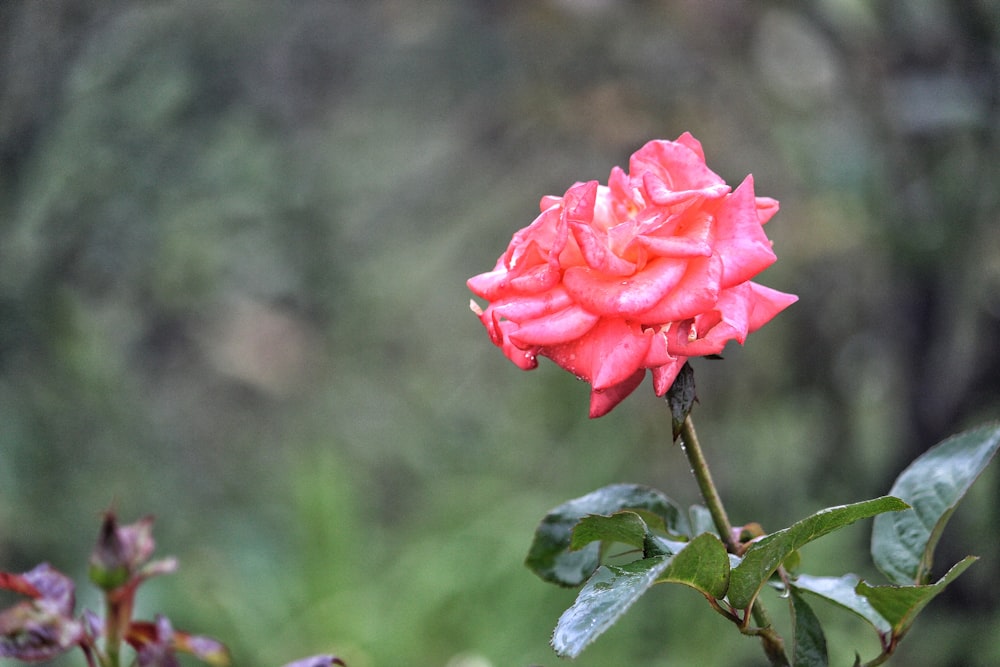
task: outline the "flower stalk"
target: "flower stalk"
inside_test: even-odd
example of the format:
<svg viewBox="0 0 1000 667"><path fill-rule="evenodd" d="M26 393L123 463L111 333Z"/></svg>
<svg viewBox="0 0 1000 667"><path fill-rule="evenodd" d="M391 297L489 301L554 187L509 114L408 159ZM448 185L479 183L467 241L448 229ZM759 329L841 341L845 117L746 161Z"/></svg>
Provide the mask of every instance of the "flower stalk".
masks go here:
<svg viewBox="0 0 1000 667"><path fill-rule="evenodd" d="M730 554L738 554L740 545L711 474L691 418L689 413L685 418L680 428L681 445L717 531ZM751 615L756 624L754 628L739 626L742 633L758 636L761 640L763 649L771 664L777 667L788 667L789 663L785 652L783 639L772 627L768 614L760 601L756 599L751 608Z"/></svg>
<svg viewBox="0 0 1000 667"><path fill-rule="evenodd" d="M681 427L681 446L687 458L703 499L709 511L718 532L730 553L737 553L737 545L734 539L732 526L713 480L709 467L703 453L690 415L687 415Z"/></svg>
<svg viewBox="0 0 1000 667"><path fill-rule="evenodd" d="M115 600L113 595L105 593L106 610L105 659L103 663L108 667L120 667L120 649L122 640L121 613L121 605L119 601Z"/></svg>

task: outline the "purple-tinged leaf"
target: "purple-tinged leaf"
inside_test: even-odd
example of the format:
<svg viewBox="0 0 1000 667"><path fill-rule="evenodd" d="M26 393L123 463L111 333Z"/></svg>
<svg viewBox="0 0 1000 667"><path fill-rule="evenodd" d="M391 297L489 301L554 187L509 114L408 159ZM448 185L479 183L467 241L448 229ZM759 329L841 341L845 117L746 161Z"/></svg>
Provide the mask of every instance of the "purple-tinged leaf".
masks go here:
<svg viewBox="0 0 1000 667"><path fill-rule="evenodd" d="M58 603L40 597L40 599L21 602L0 612L0 657L10 657L25 661L36 661L49 660L73 648L79 644L84 635L82 624L63 613Z"/></svg>
<svg viewBox="0 0 1000 667"><path fill-rule="evenodd" d="M48 660L67 651L80 643L84 636L84 626L73 618L75 603L75 586L70 579L45 562L22 574L0 573L0 587L31 597L0 612L0 657L11 657L26 661Z"/></svg>
<svg viewBox="0 0 1000 667"><path fill-rule="evenodd" d="M164 616L158 614L155 623L145 622L134 622L130 624L126 637L127 641L135 648L138 667L179 667L179 662L176 656L174 646L174 632L170 621Z"/></svg>
<svg viewBox="0 0 1000 667"><path fill-rule="evenodd" d="M137 651L140 667L157 667L174 664L176 652L188 653L215 667L224 667L230 664L230 657L227 648L220 642L211 638L175 630L166 616L158 615L155 622L139 621L131 623L125 638Z"/></svg>
<svg viewBox="0 0 1000 667"><path fill-rule="evenodd" d="M338 665L342 667L346 667L346 663L336 656L330 655L318 655L285 664L283 667L331 667L334 665Z"/></svg>
<svg viewBox="0 0 1000 667"><path fill-rule="evenodd" d="M175 649L194 655L202 661L215 667L224 667L230 664L230 656L227 648L219 641L209 637L181 632L174 632Z"/></svg>
<svg viewBox="0 0 1000 667"><path fill-rule="evenodd" d="M43 563L22 574L0 573L0 587L37 599L45 599L55 603L64 615L72 615L75 605L75 584L70 578L53 568L47 563Z"/></svg>

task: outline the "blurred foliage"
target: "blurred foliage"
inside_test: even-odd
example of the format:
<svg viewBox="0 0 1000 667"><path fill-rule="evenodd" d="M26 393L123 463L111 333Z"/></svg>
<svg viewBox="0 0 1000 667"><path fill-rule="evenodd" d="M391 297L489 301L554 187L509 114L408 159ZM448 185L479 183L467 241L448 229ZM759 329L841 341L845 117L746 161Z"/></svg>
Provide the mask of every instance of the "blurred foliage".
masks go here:
<svg viewBox="0 0 1000 667"><path fill-rule="evenodd" d="M988 0L922 0L913 2L682 0L666 3L619 0L469 1L126 2L121 0L6 0L0 8L0 563L14 571L47 559L66 572L83 565L102 510L113 503L125 520L155 512L160 551L180 557L180 573L149 586L139 604L168 613L177 626L226 639L240 665L271 665L324 650L340 654L352 665L554 665L548 632L574 594L546 586L521 565L536 521L557 503L615 481L651 482L683 503L696 500L681 454L670 447L666 408L644 389L601 421L586 420L587 388L550 364L526 375L502 358L467 309L466 277L491 267L513 231L532 220L539 197L606 174L646 140L690 131L704 143L710 165L733 184L753 171L759 194L779 198L783 210L769 226L780 260L761 281L802 300L725 361L697 363L699 430L734 519L782 526L821 507L882 494L905 463L946 435L1000 413L1000 10ZM950 528L962 553L984 557L919 622L896 661L909 665L982 665L1000 662L997 548L998 477L986 475ZM727 634L691 591L651 594L574 664L749 665L757 648ZM872 648L865 630L818 608L839 665ZM838 568L867 540L867 525L805 552ZM862 559L847 568L870 575Z"/></svg>

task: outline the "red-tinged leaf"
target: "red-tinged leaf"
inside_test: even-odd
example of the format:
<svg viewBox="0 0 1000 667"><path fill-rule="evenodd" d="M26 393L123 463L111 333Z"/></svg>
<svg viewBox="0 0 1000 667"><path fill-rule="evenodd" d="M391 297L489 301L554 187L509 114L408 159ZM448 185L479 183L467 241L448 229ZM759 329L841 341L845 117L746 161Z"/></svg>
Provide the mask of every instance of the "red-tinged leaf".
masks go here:
<svg viewBox="0 0 1000 667"><path fill-rule="evenodd" d="M283 667L330 667L333 665L339 665L342 667L346 667L346 663L336 656L328 655L318 655L285 664Z"/></svg>

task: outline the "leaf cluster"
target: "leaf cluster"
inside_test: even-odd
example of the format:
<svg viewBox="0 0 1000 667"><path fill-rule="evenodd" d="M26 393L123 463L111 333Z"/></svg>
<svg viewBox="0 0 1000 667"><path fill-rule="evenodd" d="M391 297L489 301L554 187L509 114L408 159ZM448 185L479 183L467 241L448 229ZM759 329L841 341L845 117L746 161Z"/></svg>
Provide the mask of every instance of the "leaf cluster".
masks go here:
<svg viewBox="0 0 1000 667"><path fill-rule="evenodd" d="M883 651L865 666L880 665L890 657L925 606L977 559L972 555L955 564L937 581L931 582L933 555L949 517L1000 446L1000 424L973 429L947 439L925 453L900 474L886 497L823 509L783 529L741 544L737 553L729 553L718 535L705 527L703 507L683 508L659 490L632 484L614 484L564 503L545 515L537 529L525 564L544 580L564 586L582 586L574 604L560 617L551 641L559 656L575 657L618 620L641 595L658 583L683 584L701 593L712 608L736 624L743 633L752 635L773 632L754 612L759 592L770 583L787 597L795 636L791 663L798 667L822 667L828 664L826 641L820 622L805 598L821 598L860 617L877 632ZM799 548L861 519L874 517L871 550L873 561L890 583L871 584L850 573L834 577L799 573Z"/></svg>

